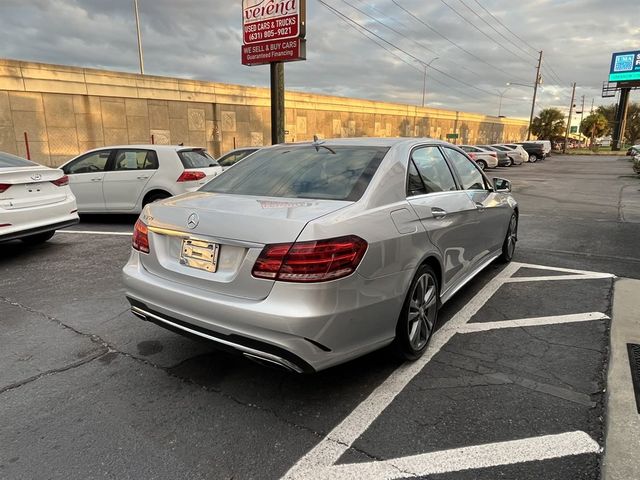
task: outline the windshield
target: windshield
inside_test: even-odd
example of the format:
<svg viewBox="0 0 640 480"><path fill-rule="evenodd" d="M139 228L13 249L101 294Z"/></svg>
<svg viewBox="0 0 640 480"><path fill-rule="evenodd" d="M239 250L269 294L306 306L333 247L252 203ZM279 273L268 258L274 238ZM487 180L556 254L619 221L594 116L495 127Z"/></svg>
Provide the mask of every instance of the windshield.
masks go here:
<svg viewBox="0 0 640 480"><path fill-rule="evenodd" d="M295 145L278 147L259 151L254 154L202 187L200 191L241 195L341 200L357 201L362 195L389 148L358 146Z"/></svg>
<svg viewBox="0 0 640 480"><path fill-rule="evenodd" d="M28 167L37 166L38 164L17 156L6 153L0 152L0 168L23 167Z"/></svg>
<svg viewBox="0 0 640 480"><path fill-rule="evenodd" d="M193 168L202 168L219 166L216 160L203 149L192 149L190 150L182 150L178 152L178 154L184 167L188 169Z"/></svg>

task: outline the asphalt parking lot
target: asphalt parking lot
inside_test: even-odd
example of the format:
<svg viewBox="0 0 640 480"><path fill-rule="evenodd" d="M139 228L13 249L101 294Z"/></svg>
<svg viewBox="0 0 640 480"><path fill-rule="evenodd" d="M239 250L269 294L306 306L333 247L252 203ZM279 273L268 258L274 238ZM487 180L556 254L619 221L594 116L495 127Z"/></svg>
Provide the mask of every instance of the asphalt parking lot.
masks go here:
<svg viewBox="0 0 640 480"><path fill-rule="evenodd" d="M184 338L132 317L125 299L119 273L129 254L131 217L91 217L40 247L29 249L17 242L0 246L0 478L229 479L325 478L534 479L600 479L605 417L604 401L613 285L617 277L640 278L640 219L633 205L640 193L640 182L624 158L554 156L544 162L489 171L489 175L511 178L522 213L518 249L511 265L489 267L445 306L427 354L417 362L401 364L384 350L315 375L298 376L264 367L217 351L206 343Z"/></svg>

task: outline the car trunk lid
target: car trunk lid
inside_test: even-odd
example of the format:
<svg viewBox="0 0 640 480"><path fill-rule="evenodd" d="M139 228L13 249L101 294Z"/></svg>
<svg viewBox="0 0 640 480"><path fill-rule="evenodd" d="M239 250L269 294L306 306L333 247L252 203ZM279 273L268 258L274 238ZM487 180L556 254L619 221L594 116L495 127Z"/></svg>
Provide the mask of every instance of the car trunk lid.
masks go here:
<svg viewBox="0 0 640 480"><path fill-rule="evenodd" d="M0 184L10 185L0 196L0 209L13 210L56 203L66 199L67 195L65 190L51 183L64 175L62 171L40 166L33 167L7 168L0 168Z"/></svg>
<svg viewBox="0 0 640 480"><path fill-rule="evenodd" d="M194 192L152 204L142 218L149 226L150 254L141 256L141 262L148 271L163 278L211 292L254 300L266 298L272 287L274 281L252 277L251 272L257 258L265 244L294 242L308 222L351 204L347 201L291 199L267 197L258 197ZM215 268L207 258L211 255L215 260Z"/></svg>

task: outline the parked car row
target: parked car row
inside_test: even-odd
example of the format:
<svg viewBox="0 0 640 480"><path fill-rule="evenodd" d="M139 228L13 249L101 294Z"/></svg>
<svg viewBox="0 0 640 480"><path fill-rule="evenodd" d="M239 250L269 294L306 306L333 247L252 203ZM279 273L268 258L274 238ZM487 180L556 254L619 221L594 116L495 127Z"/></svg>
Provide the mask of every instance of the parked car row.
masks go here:
<svg viewBox="0 0 640 480"><path fill-rule="evenodd" d="M534 163L545 158L549 155L551 146L549 141L528 141L522 142L486 145L461 145L460 148L464 150L482 169L518 165L528 162Z"/></svg>
<svg viewBox="0 0 640 480"><path fill-rule="evenodd" d="M489 179L472 159L454 145L430 139L376 139L366 138L308 142L268 147L255 152L232 152L228 159L236 164L221 175L223 167L202 149L177 146L115 146L96 149L74 158L56 170L10 155L0 156L0 240L21 238L30 243L46 241L56 230L78 222L77 196L81 212L141 212L133 230L131 256L123 271L126 295L136 316L174 331L200 336L261 363L275 364L294 372L315 372L390 344L404 359L415 360L423 354L437 323L438 309L466 283L494 260L511 261L517 240L518 208L507 179ZM497 149L486 152L496 160L507 153ZM178 198L164 198L181 192ZM232 156L245 158L239 163Z"/></svg>

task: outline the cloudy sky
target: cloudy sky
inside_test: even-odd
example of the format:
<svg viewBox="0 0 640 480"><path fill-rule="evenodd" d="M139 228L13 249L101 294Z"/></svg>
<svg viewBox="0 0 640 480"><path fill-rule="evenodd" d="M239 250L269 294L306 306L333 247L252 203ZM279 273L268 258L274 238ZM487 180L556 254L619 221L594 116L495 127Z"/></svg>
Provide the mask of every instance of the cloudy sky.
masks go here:
<svg viewBox="0 0 640 480"><path fill-rule="evenodd" d="M572 82L577 82L577 104L585 94L587 110L595 97L596 105L613 101L599 98L613 52L640 48L640 2L636 0L307 0L307 61L286 64L287 89L416 104L422 103L423 65L438 56L427 73L427 105L497 115L500 95L503 91L502 115L528 118L532 88L513 85L505 91L507 82L533 84L538 50L544 50L543 85L537 108L556 106L568 109ZM135 72L139 70L132 0L0 0L0 57ZM143 39L145 70L148 74L174 76L248 85L268 86L268 67L247 67L240 65L241 31L241 0L139 0Z"/></svg>

